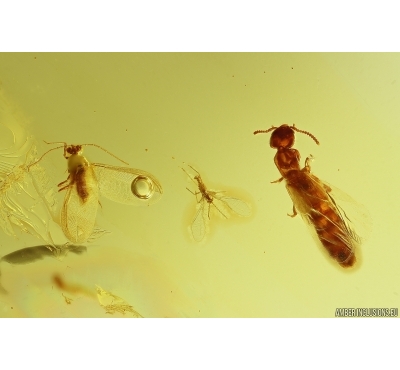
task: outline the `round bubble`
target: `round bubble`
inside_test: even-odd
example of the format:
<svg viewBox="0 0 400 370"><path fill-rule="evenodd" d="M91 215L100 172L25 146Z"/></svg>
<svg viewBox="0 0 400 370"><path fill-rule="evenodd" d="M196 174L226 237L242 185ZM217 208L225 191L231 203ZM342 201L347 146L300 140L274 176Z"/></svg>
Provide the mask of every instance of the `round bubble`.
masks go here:
<svg viewBox="0 0 400 370"><path fill-rule="evenodd" d="M138 176L132 181L131 188L133 194L137 197L141 199L148 199L153 195L154 191L154 185L151 179L145 176Z"/></svg>

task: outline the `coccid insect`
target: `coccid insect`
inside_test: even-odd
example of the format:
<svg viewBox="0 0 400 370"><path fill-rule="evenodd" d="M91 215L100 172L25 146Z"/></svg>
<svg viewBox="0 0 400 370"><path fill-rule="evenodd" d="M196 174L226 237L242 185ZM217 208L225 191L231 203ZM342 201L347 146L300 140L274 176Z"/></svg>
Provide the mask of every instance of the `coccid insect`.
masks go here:
<svg viewBox="0 0 400 370"><path fill-rule="evenodd" d="M49 152L62 148L64 149L64 156L68 161L68 178L58 185L60 191L67 190L61 212L61 227L66 237L74 243L82 243L88 240L93 231L99 202L99 194L116 202L133 205L149 205L154 203L161 197L162 191L161 185L157 179L149 173L141 170L127 167L120 167L97 163L90 163L82 154L83 146L95 146L124 163L126 163L105 149L96 144L69 145L63 141L62 145L47 151L34 163L30 167L35 165ZM46 144L58 144L61 142L51 143Z"/></svg>
<svg viewBox="0 0 400 370"><path fill-rule="evenodd" d="M208 190L201 177L200 173L190 165L188 166L198 174L193 177L184 169L182 169L197 186L199 191L194 192L187 188L188 191L195 195L198 207L194 218L191 224L190 228L193 239L197 242L201 242L204 238L208 230L208 225L210 218L210 210L212 206L223 218L228 218L231 213L244 217L250 217L252 212L251 207L245 202L236 198L223 195L224 191L218 191ZM200 194L200 199L197 198Z"/></svg>
<svg viewBox="0 0 400 370"><path fill-rule="evenodd" d="M310 158L306 159L304 168L300 168L300 152L293 148L295 137L295 131L307 135L319 145L317 138L309 132L297 129L295 125L291 126L284 124L279 127L272 127L266 130L258 130L253 133L255 134L272 132L270 140L270 146L277 150L274 161L282 177L272 183L286 181L286 187L293 202L293 214L288 216L295 217L298 211L306 223L311 226L319 241L329 254L333 258L344 268L352 267L356 261L355 251L361 242L361 238L356 234L350 221L344 212L338 205L332 194L332 188L311 173Z"/></svg>

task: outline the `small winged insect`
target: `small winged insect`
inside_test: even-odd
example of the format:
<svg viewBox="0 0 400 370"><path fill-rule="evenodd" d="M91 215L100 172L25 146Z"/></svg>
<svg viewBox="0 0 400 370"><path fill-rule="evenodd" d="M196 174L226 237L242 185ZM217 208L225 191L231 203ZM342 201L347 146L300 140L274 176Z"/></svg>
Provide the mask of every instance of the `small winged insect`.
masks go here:
<svg viewBox="0 0 400 370"><path fill-rule="evenodd" d="M193 178L185 169L181 168L197 186L199 191L195 192L187 188L192 194L196 196L197 204L197 209L193 220L190 227L193 238L196 242L201 242L208 231L208 225L210 218L210 210L213 209L224 218L228 218L231 213L244 217L250 217L252 212L251 207L245 202L236 198L224 195L225 191L218 191L208 190L201 177L200 173L191 166L189 166L196 174Z"/></svg>
<svg viewBox="0 0 400 370"><path fill-rule="evenodd" d="M83 146L95 146L124 163L128 164L97 144L69 145L61 141L62 146L53 148L46 152L34 163L30 167L35 165L49 152L60 148L64 148L64 156L68 161L69 177L58 185L60 191L67 190L61 212L61 227L66 237L74 243L83 243L90 238L94 228L100 194L116 202L133 205L149 205L154 203L161 197L162 188L158 180L151 174L141 170L127 167L120 167L97 163L90 163L82 154Z"/></svg>
<svg viewBox="0 0 400 370"><path fill-rule="evenodd" d="M311 133L297 129L294 125L290 126L284 124L279 127L272 127L266 130L256 130L255 134L272 132L270 140L270 146L277 150L274 161L282 177L272 183L280 182L286 179L286 188L293 202L293 214L288 216L295 217L298 211L311 229L317 240L340 265L345 268L352 267L356 261L355 250L361 243L361 239L354 231L352 222L348 216L338 204L334 197L332 187L323 182L311 173L310 158L306 159L304 168L300 168L300 152L293 148L295 137L295 131L308 135L318 144L318 140ZM361 214L364 210L359 204L354 211L361 213L356 215L364 218L365 214Z"/></svg>

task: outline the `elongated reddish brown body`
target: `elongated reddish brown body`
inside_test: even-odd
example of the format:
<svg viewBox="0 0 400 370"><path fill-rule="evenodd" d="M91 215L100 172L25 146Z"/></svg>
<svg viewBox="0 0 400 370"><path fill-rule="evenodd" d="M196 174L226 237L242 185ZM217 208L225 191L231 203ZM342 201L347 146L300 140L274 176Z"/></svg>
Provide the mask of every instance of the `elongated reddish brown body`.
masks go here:
<svg viewBox="0 0 400 370"><path fill-rule="evenodd" d="M294 126L289 126L285 124L278 127L273 127L269 130L253 132L255 134L269 132L273 130L270 141L271 147L277 149L274 161L282 177L278 181L286 180L286 186L293 203L293 217L297 214L296 210L301 213L304 220L311 225L323 247L328 251L329 255L335 259L342 267L352 267L356 261L355 253L355 248L359 241L357 236L349 226L342 214L335 201L330 194L331 188L325 184L310 172L309 158L307 159L304 168L300 169L300 154L297 150L292 148L295 138L295 131L303 133L309 136L318 144L318 140L311 134L305 131L299 130Z"/></svg>
<svg viewBox="0 0 400 370"><path fill-rule="evenodd" d="M88 185L85 177L85 173L87 170L86 166L79 166L76 170L73 176L71 176L70 186L71 186L75 183L76 183L77 191L80 198L83 203L86 202L87 199L89 195L88 189Z"/></svg>

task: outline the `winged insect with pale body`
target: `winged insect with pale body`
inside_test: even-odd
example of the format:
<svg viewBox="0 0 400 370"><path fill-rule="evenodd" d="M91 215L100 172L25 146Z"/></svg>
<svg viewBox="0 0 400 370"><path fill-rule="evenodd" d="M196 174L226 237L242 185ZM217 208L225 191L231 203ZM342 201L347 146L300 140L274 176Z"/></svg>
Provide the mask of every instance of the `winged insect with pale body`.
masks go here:
<svg viewBox="0 0 400 370"><path fill-rule="evenodd" d="M61 227L66 237L74 243L82 243L88 240L93 233L99 201L99 196L102 195L116 202L132 205L151 205L161 198L162 190L161 183L151 174L141 170L128 167L121 167L89 162L82 154L84 146L95 146L124 163L126 163L105 149L96 144L69 145L63 141L62 145L45 152L36 162L31 164L30 168L34 166L47 154L51 151L64 148L64 156L68 161L68 178L58 185L60 191L66 191L61 211Z"/></svg>
<svg viewBox="0 0 400 370"><path fill-rule="evenodd" d="M196 212L193 220L190 226L190 231L193 238L196 242L202 242L209 230L209 223L211 211L213 209L221 216L226 219L232 214L243 217L247 217L251 216L252 212L250 205L242 200L225 195L225 191L219 191L209 190L206 186L199 172L191 166L187 165L197 174L192 177L185 169L181 168L197 186L198 190L194 192L188 188L186 189L196 196L197 204Z"/></svg>

